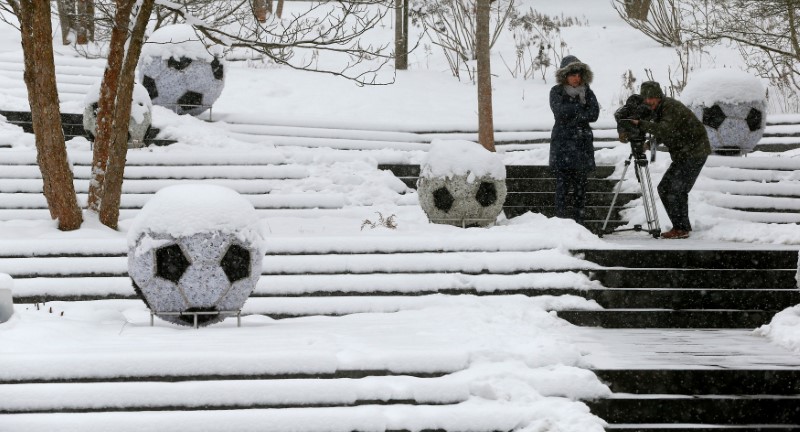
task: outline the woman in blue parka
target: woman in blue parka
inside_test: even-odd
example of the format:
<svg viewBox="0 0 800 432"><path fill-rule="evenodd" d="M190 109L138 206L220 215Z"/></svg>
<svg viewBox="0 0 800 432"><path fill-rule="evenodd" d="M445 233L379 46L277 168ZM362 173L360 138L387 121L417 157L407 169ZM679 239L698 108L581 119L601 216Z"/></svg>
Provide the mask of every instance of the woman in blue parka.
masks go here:
<svg viewBox="0 0 800 432"><path fill-rule="evenodd" d="M557 84L550 91L550 104L555 120L551 137L549 165L556 177L555 209L557 217L570 217L579 223L583 223L586 189L589 175L595 168L593 134L589 123L597 121L599 113L599 104L589 85L594 77L590 67L572 55L564 57L556 74Z"/></svg>

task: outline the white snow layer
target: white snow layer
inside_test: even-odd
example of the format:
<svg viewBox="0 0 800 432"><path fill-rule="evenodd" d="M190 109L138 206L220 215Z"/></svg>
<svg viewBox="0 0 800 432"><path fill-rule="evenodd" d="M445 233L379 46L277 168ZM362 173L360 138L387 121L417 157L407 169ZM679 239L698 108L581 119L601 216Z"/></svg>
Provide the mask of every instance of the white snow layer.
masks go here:
<svg viewBox="0 0 800 432"><path fill-rule="evenodd" d="M489 177L499 180L506 179L505 167L502 160L498 154L487 150L479 144L470 141L452 140L433 140L422 165L420 177L437 178L450 177L469 174L473 178Z"/></svg>
<svg viewBox="0 0 800 432"><path fill-rule="evenodd" d="M186 237L199 233L217 232L234 235L246 244L260 246L264 239L263 226L252 204L235 191L226 187L213 185L186 184L166 187L158 191L144 206L135 219L128 232L128 245L133 248L141 235L147 232L165 234L175 237Z"/></svg>
<svg viewBox="0 0 800 432"><path fill-rule="evenodd" d="M169 59L171 57L178 59L182 57L193 59L201 59L210 62L214 59L214 55L209 52L209 50L197 35L193 27L187 24L176 24L162 27L152 33L142 47L141 58L142 61L148 61L153 58Z"/></svg>
<svg viewBox="0 0 800 432"><path fill-rule="evenodd" d="M726 103L735 104L749 102L756 102L765 100L766 96L765 88L758 78L747 72L741 70L727 69L709 69L694 73L690 76L686 86L681 94L680 98L686 105L710 107L716 103Z"/></svg>

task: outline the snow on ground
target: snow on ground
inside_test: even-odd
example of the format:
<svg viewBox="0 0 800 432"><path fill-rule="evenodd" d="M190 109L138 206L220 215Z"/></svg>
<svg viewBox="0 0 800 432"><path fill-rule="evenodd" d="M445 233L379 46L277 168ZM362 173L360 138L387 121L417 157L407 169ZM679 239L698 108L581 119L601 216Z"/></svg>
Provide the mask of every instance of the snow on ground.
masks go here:
<svg viewBox="0 0 800 432"><path fill-rule="evenodd" d="M336 318L306 318L275 321L258 316L246 317L240 330L230 321L197 332L164 324L148 327L149 314L140 303L127 301L47 304L55 313L21 304L10 322L0 325L0 377L25 377L32 364L56 377L92 373L112 375L123 367L131 373L179 373L185 352L199 354L191 368L212 373L221 368L245 373L256 364L286 370L329 370L356 367L464 370L451 378L468 397L463 410L478 409L483 401L508 400L517 420L534 426L532 415L544 413L564 431L599 431L604 423L588 414L583 405L553 397L580 398L602 396L609 390L581 369L583 356L559 334L567 324L544 311L560 301L574 308L598 307L580 299L526 298L514 296L490 300L467 297L454 301L433 297L412 300L414 308L390 314L372 313ZM411 70L398 72L391 86L362 87L330 76L281 68L255 60L229 63L226 86L213 111L213 124L155 107L153 123L178 144L129 152L129 160L137 160L139 152L165 160L202 160L239 154L303 166L308 176L274 186L276 194L317 192L344 202L344 209L322 213L273 215L262 219L269 236L286 251L368 249L377 245L393 251L419 247L443 250L524 250L593 247L735 248L758 247L795 248L800 244L800 226L738 221L712 203L718 196L705 192L692 193L690 205L695 230L690 241L668 243L637 234L600 239L573 222L529 214L483 229L463 229L429 224L415 202L415 195L393 176L375 169L377 162L421 163L425 157L424 147L395 147L358 151L280 146L270 139L248 141L226 127L238 123L272 124L291 136L292 126L375 131L475 131L477 98L474 84L453 79L435 46L431 51L420 49L410 55ZM563 2L530 0L518 2L550 14L581 18L589 24L562 29L568 52L592 66L595 73L593 88L603 107L598 127L613 128L612 114L625 95L621 76L630 69L641 83L648 68L662 84L678 62L672 49L661 47L622 22L606 1L586 0ZM547 79L515 80L504 70L503 59L513 58L513 46L499 44L493 57L495 126L500 130L550 129L553 119L546 101L554 70L547 71ZM122 248L131 219L122 219L120 232L106 229L90 217L79 232L59 232L52 221L20 220L0 222L0 243L15 250L59 251L67 242L90 250ZM785 311L760 332L779 343L797 349L800 325L797 308ZM29 158L34 147L32 136L0 120L0 143L13 147L0 152L2 158ZM20 83L0 74L0 109L24 109L28 100L10 91ZM545 164L549 153L544 146L532 150L500 153L505 164ZM698 67L740 67L734 50L717 48ZM623 145L597 152L598 164L616 164L618 176L630 149ZM11 27L1 26L0 55L19 55L19 37ZM71 160L90 159L89 142L78 137L68 143ZM800 155L798 150L779 155L755 153L747 157L777 166ZM380 217L396 216L397 229L363 227L366 220L375 221ZM656 184L670 161L662 152L651 168ZM637 202L627 211L632 223L641 223L643 212ZM61 105L66 112L82 112L81 103L66 101ZM147 357L147 362L129 363L132 354ZM666 215L659 207L663 230L669 228ZM58 46L59 56L75 56L69 50ZM709 185L712 180L702 176L697 187ZM771 119L796 119L796 115L782 114ZM625 190L636 189L635 181L627 181ZM387 310L387 306L376 304L375 311Z"/></svg>

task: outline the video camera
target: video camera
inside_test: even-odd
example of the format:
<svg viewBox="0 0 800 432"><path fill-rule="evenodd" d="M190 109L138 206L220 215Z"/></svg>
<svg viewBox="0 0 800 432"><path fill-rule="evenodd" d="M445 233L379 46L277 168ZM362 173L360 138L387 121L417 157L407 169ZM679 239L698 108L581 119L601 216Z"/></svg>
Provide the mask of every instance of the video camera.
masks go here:
<svg viewBox="0 0 800 432"><path fill-rule="evenodd" d="M616 111L614 115L617 125L617 130L619 134L621 142L629 142L631 146L631 152L638 159L645 158L644 151L645 142L647 139L646 133L637 125L629 120L646 120L650 119L652 112L648 106L644 104L644 100L640 95L634 94L627 99L625 104Z"/></svg>

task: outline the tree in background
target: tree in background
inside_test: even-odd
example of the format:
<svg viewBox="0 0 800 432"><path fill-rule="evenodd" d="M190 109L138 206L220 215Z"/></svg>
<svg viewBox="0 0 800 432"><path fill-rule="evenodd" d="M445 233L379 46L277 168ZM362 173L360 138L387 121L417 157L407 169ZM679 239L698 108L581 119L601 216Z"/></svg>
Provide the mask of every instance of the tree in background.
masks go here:
<svg viewBox="0 0 800 432"><path fill-rule="evenodd" d="M663 46L672 47L680 47L682 43L682 7L681 0L612 0L612 5L623 20L627 23ZM691 2L693 0L685 0Z"/></svg>
<svg viewBox="0 0 800 432"><path fill-rule="evenodd" d="M98 102L98 111L88 203L88 210L98 213L100 222L112 228L117 228L122 186L128 142L128 130L136 66L140 56L146 29L156 0L142 0L140 5L136 0L118 0L106 69L105 69Z"/></svg>
<svg viewBox="0 0 800 432"><path fill-rule="evenodd" d="M54 63L50 2L46 0L7 0L3 9L14 13L18 18L25 64L24 75L31 112L37 152L37 161L43 178L43 190L52 218L58 221L58 228L62 230L73 230L79 228L82 222L82 214L78 204L73 182L73 175L68 161L60 113Z"/></svg>
<svg viewBox="0 0 800 432"><path fill-rule="evenodd" d="M795 99L800 91L800 34L800 0L732 0L721 2L695 0L695 7L706 6L700 19L695 19L689 30L693 37L709 41L717 41L726 40L735 42L749 68L770 81L775 87L788 93Z"/></svg>
<svg viewBox="0 0 800 432"><path fill-rule="evenodd" d="M61 28L62 42L65 46L70 44L70 34L74 32L75 36L74 42L80 45L84 45L94 40L94 4L93 0L56 0L57 9Z"/></svg>
<svg viewBox="0 0 800 432"><path fill-rule="evenodd" d="M475 81L474 72L468 63L477 59L477 0L415 0L410 13L413 23L421 26L426 33L431 37L433 44L439 46L444 54L454 77L461 79L461 73L466 72L470 80ZM490 48L495 44L503 30L506 23L515 12L514 5L514 0L498 0L490 3Z"/></svg>
<svg viewBox="0 0 800 432"><path fill-rule="evenodd" d="M478 111L479 119L479 143L489 151L495 152L494 137L491 75L490 60L491 34L490 21L491 9L490 4L492 0L477 0L476 15L476 46L477 68Z"/></svg>
<svg viewBox="0 0 800 432"><path fill-rule="evenodd" d="M394 4L395 20L395 70L408 70L408 41L409 35L408 31L409 11L409 4L408 0L395 0Z"/></svg>

